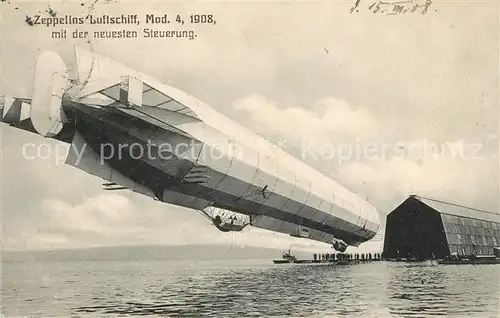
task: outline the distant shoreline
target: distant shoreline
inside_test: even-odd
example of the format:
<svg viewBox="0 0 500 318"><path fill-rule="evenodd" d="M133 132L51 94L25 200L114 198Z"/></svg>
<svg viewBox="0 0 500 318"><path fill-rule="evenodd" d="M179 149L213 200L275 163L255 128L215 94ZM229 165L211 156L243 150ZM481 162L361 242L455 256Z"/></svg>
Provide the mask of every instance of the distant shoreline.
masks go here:
<svg viewBox="0 0 500 318"><path fill-rule="evenodd" d="M270 248L251 246L212 245L158 245L106 246L66 249L44 250L17 250L3 251L3 262L16 261L57 261L120 260L218 260L241 259L273 259L280 258L283 249ZM294 253L301 257L312 258L312 254L316 252L324 252L329 251L328 246L322 251L314 251L294 250Z"/></svg>

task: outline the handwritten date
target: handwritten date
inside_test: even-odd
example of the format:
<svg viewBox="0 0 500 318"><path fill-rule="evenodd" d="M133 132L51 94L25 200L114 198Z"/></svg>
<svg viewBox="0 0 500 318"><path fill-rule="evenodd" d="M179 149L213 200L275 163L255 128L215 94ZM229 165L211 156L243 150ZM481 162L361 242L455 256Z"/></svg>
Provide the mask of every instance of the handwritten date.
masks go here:
<svg viewBox="0 0 500 318"><path fill-rule="evenodd" d="M418 0L396 1L382 1L378 0L380 1L371 2L367 9L374 14L395 15L399 15L413 13L418 12L422 14L427 14L428 10L432 3L432 0ZM353 6L349 10L350 14L355 13L360 11L360 4L361 0L356 0Z"/></svg>

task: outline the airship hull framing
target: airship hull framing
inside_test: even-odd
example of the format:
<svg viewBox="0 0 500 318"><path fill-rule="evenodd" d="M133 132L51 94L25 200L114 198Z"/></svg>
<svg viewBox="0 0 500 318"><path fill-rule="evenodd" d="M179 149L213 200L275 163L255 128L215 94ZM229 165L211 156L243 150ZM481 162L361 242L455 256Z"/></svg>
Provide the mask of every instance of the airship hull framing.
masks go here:
<svg viewBox="0 0 500 318"><path fill-rule="evenodd" d="M68 132L72 131L70 151L66 163L121 186L164 202L198 210L215 207L250 216L252 226L328 243L338 240L356 246L372 238L378 230L379 222L376 210L367 202L320 173L183 92L161 83L143 74L96 54L77 49L76 85L70 86L62 99L64 128L55 138L68 142Z"/></svg>

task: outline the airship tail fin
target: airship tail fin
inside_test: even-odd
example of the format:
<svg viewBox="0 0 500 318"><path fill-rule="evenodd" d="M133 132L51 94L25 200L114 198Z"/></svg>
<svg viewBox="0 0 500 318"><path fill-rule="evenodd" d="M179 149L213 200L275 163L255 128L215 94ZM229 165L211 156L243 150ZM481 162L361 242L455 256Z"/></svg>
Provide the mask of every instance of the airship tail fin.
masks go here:
<svg viewBox="0 0 500 318"><path fill-rule="evenodd" d="M62 110L62 104L63 96L68 86L68 80L67 69L62 59L57 53L49 51L44 51L37 59L35 71L30 113L31 120L37 132L44 137L55 137L63 128L63 124L67 118Z"/></svg>
<svg viewBox="0 0 500 318"><path fill-rule="evenodd" d="M10 97L6 96L0 96L0 121L10 125L11 126L20 129L36 133L32 123L30 114L31 110L31 100L27 98Z"/></svg>
<svg viewBox="0 0 500 318"><path fill-rule="evenodd" d="M132 180L113 168L105 161L101 157L89 144L80 133L76 132L74 135L65 163L69 165L73 166L90 174L101 178L110 182L106 184L105 190L109 190L128 189L154 198L153 192L148 188ZM107 186L110 186L114 186L109 188Z"/></svg>
<svg viewBox="0 0 500 318"><path fill-rule="evenodd" d="M58 139L58 134L63 130L63 123L66 119L61 106L63 96L68 84L68 79L65 65L60 56L54 52L46 51L41 54L37 59L33 84L33 95L29 98L25 98L2 96L0 98L0 121L8 124L13 127L40 134L45 137L54 138Z"/></svg>

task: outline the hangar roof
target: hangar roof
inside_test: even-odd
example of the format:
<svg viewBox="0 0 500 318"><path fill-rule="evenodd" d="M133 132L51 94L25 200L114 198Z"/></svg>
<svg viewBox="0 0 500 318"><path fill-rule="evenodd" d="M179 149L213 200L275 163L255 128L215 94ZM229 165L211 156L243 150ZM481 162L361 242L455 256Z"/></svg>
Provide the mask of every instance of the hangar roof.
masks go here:
<svg viewBox="0 0 500 318"><path fill-rule="evenodd" d="M461 217L469 218L488 221L498 223L500 224L500 215L492 212L482 210L464 206L459 204L447 202L442 200L435 199L417 196L418 195L411 195L410 198L414 198L439 212L439 213L453 215Z"/></svg>

